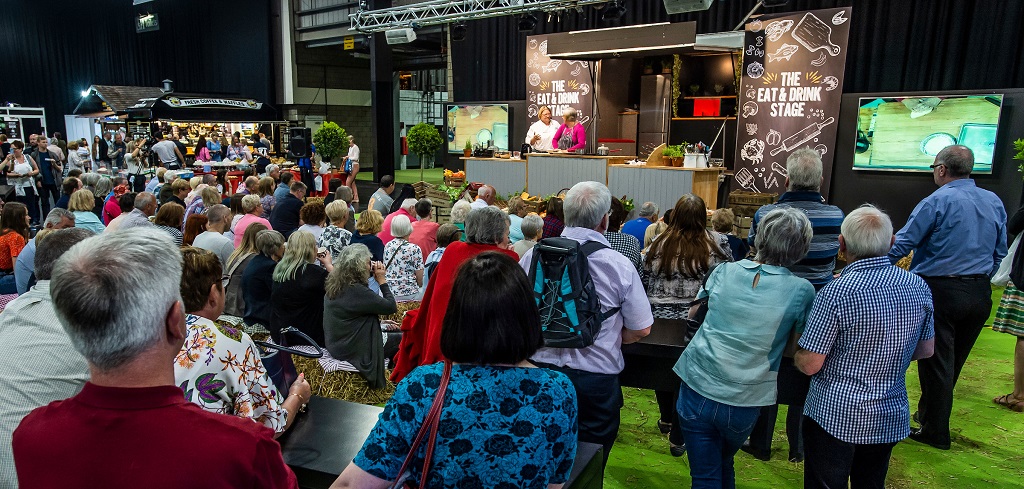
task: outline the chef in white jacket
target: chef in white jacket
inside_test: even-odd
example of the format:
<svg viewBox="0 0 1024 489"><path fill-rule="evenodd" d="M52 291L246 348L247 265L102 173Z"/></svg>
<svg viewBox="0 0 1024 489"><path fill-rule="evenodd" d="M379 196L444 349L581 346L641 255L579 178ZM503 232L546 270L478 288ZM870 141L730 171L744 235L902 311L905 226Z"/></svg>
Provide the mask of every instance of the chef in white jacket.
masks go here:
<svg viewBox="0 0 1024 489"><path fill-rule="evenodd" d="M552 122L552 111L546 106L541 106L538 111L539 120L532 124L529 129L525 139L525 143L530 145L534 150L541 151L553 151L552 141L558 129L559 124Z"/></svg>

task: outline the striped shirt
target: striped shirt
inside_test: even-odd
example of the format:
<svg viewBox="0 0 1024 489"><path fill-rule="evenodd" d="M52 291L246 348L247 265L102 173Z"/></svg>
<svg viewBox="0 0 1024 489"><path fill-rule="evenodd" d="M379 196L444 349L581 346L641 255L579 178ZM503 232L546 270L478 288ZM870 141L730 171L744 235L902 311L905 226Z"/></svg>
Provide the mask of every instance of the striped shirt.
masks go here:
<svg viewBox="0 0 1024 489"><path fill-rule="evenodd" d="M840 277L822 289L815 299L799 344L802 348L826 356L821 370L813 377L803 412L836 438L851 444L877 444L898 442L909 435L910 413L905 381L906 373L918 343L934 337L933 306L930 290L922 278L890 264L887 256L856 260L847 266Z"/></svg>
<svg viewBox="0 0 1024 489"><path fill-rule="evenodd" d="M763 206L757 210L751 224L748 240L749 245L754 246L758 224L768 212L781 207L790 207L802 210L811 221L813 236L808 253L803 259L789 268L796 276L807 279L818 289L832 280L839 248L838 238L844 214L839 207L825 204L820 192L800 191L791 191L783 194L775 204Z"/></svg>

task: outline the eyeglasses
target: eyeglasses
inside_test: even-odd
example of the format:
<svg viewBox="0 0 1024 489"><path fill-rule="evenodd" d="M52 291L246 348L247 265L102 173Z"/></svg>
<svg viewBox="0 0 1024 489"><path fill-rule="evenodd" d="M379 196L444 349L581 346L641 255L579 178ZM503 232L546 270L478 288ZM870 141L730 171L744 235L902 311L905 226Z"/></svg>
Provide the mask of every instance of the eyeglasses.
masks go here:
<svg viewBox="0 0 1024 489"><path fill-rule="evenodd" d="M932 169L933 169L937 167L944 167L947 165L941 164L933 164L928 167Z"/></svg>

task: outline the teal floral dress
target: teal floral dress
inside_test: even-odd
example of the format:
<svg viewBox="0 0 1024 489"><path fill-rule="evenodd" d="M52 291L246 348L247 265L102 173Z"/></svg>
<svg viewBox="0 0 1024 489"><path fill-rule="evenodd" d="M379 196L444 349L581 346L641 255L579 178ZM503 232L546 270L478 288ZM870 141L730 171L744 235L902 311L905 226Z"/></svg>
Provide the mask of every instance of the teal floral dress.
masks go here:
<svg viewBox="0 0 1024 489"><path fill-rule="evenodd" d="M427 486L431 488L545 488L549 485L567 482L575 457L577 438L577 401L573 385L564 374L540 368L503 367L472 365L454 365L438 429L437 440ZM442 375L443 363L416 368L400 383L354 461L357 466L375 477L390 481L395 480L412 443L431 405ZM422 446L412 466L409 482L419 483L422 472L424 451Z"/></svg>

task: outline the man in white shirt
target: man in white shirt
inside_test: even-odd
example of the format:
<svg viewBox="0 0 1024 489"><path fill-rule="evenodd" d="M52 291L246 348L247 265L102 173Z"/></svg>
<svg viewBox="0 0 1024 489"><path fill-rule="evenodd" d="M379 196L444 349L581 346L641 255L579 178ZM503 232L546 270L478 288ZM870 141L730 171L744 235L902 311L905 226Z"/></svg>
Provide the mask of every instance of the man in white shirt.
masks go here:
<svg viewBox="0 0 1024 489"><path fill-rule="evenodd" d="M559 124L552 122L552 114L550 109L546 106L541 106L538 112L539 120L532 124L529 129L525 139L525 143L530 145L535 151L552 151L554 148L552 143L554 136L557 131Z"/></svg>
<svg viewBox="0 0 1024 489"><path fill-rule="evenodd" d="M194 238L193 246L207 250L216 254L225 268L230 256L235 250L232 239L224 236L224 232L229 229L232 218L232 214L229 208L221 204L216 204L207 213L208 221L205 231Z"/></svg>
<svg viewBox="0 0 1024 489"><path fill-rule="evenodd" d="M173 141L164 139L163 134L157 131L154 136L157 141L152 147L152 151L156 154L161 163L167 168L173 170L179 169L181 164L185 161L184 157L176 146Z"/></svg>
<svg viewBox="0 0 1024 489"><path fill-rule="evenodd" d="M494 204L496 191L491 185L484 185L478 189L477 198L471 205L472 209L480 209Z"/></svg>

